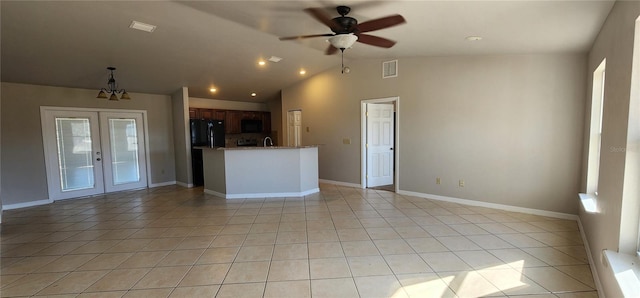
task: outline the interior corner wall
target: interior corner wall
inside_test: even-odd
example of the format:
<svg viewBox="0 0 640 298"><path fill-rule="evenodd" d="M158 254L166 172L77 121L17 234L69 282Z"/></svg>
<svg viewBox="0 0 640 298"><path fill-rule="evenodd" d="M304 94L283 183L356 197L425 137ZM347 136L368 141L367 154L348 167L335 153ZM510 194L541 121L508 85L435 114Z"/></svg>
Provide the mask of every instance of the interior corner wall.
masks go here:
<svg viewBox="0 0 640 298"><path fill-rule="evenodd" d="M48 196L42 132L40 117L40 106L50 106L84 108L147 110L149 153L148 158L151 170L149 174L152 185L175 182L175 166L172 127L171 97L166 95L130 93L131 101L112 101L96 99L96 90L21 84L1 82L2 94L0 124L2 149L0 159L2 164L1 173L3 206L47 200Z"/></svg>
<svg viewBox="0 0 640 298"><path fill-rule="evenodd" d="M581 164L586 86L586 54L543 54L537 55L458 56L402 58L398 60L398 77L382 79L382 60L365 60L346 62L352 72L342 75L337 67L282 90L282 111L302 109L303 145L319 144L319 178L359 185L361 167L360 106L361 100L399 96L401 103L398 110L399 124L398 172L399 190L573 214L577 214ZM460 179L465 179L465 187L457 186ZM344 144L342 139L351 139L350 144ZM435 183L437 177L441 178L442 184Z"/></svg>
<svg viewBox="0 0 640 298"><path fill-rule="evenodd" d="M278 146L285 146L283 134L282 117L283 114L282 109L282 101L280 97L267 102L269 110L271 114L271 131L272 137Z"/></svg>
<svg viewBox="0 0 640 298"><path fill-rule="evenodd" d="M187 87L182 87L171 95L171 100L173 119L173 133L175 157L175 162L176 182L182 185L192 185L191 158L190 147L189 118L188 114L189 102L188 91Z"/></svg>
<svg viewBox="0 0 640 298"><path fill-rule="evenodd" d="M589 85L584 89L590 92L593 72L604 58L606 58L606 74L604 92L600 165L598 185L598 213L586 213L581 210L579 215L599 278L606 296L611 297L623 297L612 272L600 261L602 250L606 249L618 251L621 239L621 228L625 174L626 151L633 148L627 142L627 130L629 123L629 118L635 25L640 13L640 1L616 1L597 38L589 54L587 71ZM589 130L590 103L585 112L585 130ZM586 184L586 168L584 168L582 176L583 192ZM583 146L587 147L590 140L586 139ZM583 164L587 164L585 155ZM631 235L634 239L638 235Z"/></svg>

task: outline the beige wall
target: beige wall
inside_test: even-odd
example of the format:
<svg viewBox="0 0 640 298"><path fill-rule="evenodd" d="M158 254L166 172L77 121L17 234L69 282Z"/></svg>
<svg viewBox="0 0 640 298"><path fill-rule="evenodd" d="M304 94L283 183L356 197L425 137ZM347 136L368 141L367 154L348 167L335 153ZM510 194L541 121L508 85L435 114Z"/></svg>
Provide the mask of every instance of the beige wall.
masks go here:
<svg viewBox="0 0 640 298"><path fill-rule="evenodd" d="M188 108L189 101L187 88L183 87L171 95L172 104L173 126L173 134L175 155L176 173L176 181L185 186L192 184L191 159L190 146L190 131L188 115Z"/></svg>
<svg viewBox="0 0 640 298"><path fill-rule="evenodd" d="M150 156L148 156L151 170L151 182L155 184L175 181L175 168L172 127L171 98L166 95L131 93L132 100L112 102L95 98L98 91L93 90L6 83L2 82L1 116L0 121L2 150L0 160L2 164L1 172L3 205L25 203L48 199L41 124L40 123L40 106L50 106L117 109L146 110L148 119Z"/></svg>
<svg viewBox="0 0 640 298"><path fill-rule="evenodd" d="M303 129L302 144L319 144L320 179L360 184L360 122L360 100L399 96L399 168L400 190L574 214L578 212L577 195L580 179L586 81L586 56L581 54L521 55L418 58L400 59L398 78L381 79L381 59L347 63L352 72L344 75L336 68L282 90L282 111L302 109ZM465 188L458 187L458 179L465 179ZM350 146L342 143L343 138L351 138ZM442 185L435 185L436 177L442 177ZM281 124L286 127L284 115Z"/></svg>
<svg viewBox="0 0 640 298"><path fill-rule="evenodd" d="M282 102L281 97L267 102L268 107L271 114L271 135L274 141L274 144L281 146L284 145L283 131L282 122L282 114L283 116L282 107Z"/></svg>
<svg viewBox="0 0 640 298"><path fill-rule="evenodd" d="M269 111L266 103L259 103L249 102L235 101L221 100L190 97L189 100L189 107L200 108L218 109L225 110L234 110L257 111Z"/></svg>
<svg viewBox="0 0 640 298"><path fill-rule="evenodd" d="M602 60L606 57L605 96L603 110L603 126L597 203L600 211L594 214L588 214L581 210L580 217L605 294L609 297L622 297L611 271L600 262L602 249L619 250L624 253L635 254L638 228L638 199L640 195L637 190L638 176L629 178L627 170L631 169L630 161L633 156L637 157L638 131L630 130L629 133L635 133L635 143L628 143L627 129L631 120L634 126L638 126L638 94L631 100L634 29L636 20L640 14L640 2L632 1L617 1L606 21L589 54L587 71L589 85L586 89L590 95L592 74ZM586 164L587 156L584 156L581 192L586 190ZM585 136L589 135L590 100L587 102ZM589 139L585 139L583 152L586 152ZM636 111L630 114L630 103ZM634 80L637 88L638 76ZM635 210L628 207L636 205ZM638 165L632 165L637 169ZM636 193L630 193L630 189Z"/></svg>

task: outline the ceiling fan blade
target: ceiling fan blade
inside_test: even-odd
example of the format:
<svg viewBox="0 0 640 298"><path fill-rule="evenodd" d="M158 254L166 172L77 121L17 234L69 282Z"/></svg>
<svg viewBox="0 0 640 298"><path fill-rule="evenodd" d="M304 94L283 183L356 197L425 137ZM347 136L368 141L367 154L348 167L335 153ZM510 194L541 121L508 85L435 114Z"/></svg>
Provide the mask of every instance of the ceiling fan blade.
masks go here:
<svg viewBox="0 0 640 298"><path fill-rule="evenodd" d="M333 45L329 45L325 52L326 55L332 55L338 52L338 48L334 47Z"/></svg>
<svg viewBox="0 0 640 298"><path fill-rule="evenodd" d="M384 38L366 34L360 34L359 33L357 42L359 42L370 45L375 46L386 48L390 48L396 44L396 41L394 41Z"/></svg>
<svg viewBox="0 0 640 298"><path fill-rule="evenodd" d="M361 23L357 25L359 32L363 33L382 29L398 25L407 22L401 15L393 15L368 21Z"/></svg>
<svg viewBox="0 0 640 298"><path fill-rule="evenodd" d="M340 26L333 21L332 19L323 9L319 8L307 8L303 10L320 22L331 28L332 31L341 30Z"/></svg>
<svg viewBox="0 0 640 298"><path fill-rule="evenodd" d="M307 35L299 36L283 37L278 38L281 40L294 40L307 38L320 37L332 36L335 34L328 33L326 34L321 34Z"/></svg>

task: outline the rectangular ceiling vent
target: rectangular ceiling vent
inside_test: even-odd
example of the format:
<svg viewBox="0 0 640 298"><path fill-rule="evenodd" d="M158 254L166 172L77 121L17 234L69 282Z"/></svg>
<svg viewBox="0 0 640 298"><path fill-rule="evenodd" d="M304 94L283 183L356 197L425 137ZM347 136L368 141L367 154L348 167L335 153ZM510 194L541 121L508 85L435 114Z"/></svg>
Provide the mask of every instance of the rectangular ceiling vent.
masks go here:
<svg viewBox="0 0 640 298"><path fill-rule="evenodd" d="M388 78L397 77L398 75L398 60L390 60L392 61L387 61L383 62L382 66L383 70L383 78Z"/></svg>

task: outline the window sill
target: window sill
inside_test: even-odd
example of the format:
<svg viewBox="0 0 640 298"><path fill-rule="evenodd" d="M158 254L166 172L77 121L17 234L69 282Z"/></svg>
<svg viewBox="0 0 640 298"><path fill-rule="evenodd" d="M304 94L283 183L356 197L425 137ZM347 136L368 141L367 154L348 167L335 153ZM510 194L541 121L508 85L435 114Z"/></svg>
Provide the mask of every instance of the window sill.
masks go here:
<svg viewBox="0 0 640 298"><path fill-rule="evenodd" d="M612 271L624 297L635 297L640 291L640 260L637 256L620 253L609 250L604 250L603 252L609 266Z"/></svg>
<svg viewBox="0 0 640 298"><path fill-rule="evenodd" d="M599 210L597 202L597 195L593 194L579 193L579 197L583 208L585 212L590 213L599 213Z"/></svg>

